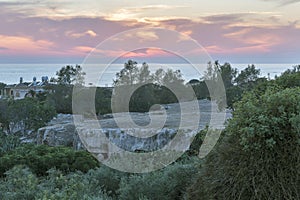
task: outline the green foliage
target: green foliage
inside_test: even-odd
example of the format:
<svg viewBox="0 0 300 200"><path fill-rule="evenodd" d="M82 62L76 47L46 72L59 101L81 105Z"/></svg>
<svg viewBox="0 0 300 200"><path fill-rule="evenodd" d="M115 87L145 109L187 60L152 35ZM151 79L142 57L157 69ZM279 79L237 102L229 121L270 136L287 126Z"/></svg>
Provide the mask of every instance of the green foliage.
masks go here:
<svg viewBox="0 0 300 200"><path fill-rule="evenodd" d="M64 147L51 147L44 145L35 145L29 144L27 145L23 145L3 155L0 159L0 175L3 176L4 172L10 169L16 165L25 165L29 167L33 172L39 176L45 176L48 169L54 168L58 169L65 173L74 171L78 170L83 172L87 172L90 169L94 168L98 166L98 162L92 155L85 151L76 151L70 148Z"/></svg>
<svg viewBox="0 0 300 200"><path fill-rule="evenodd" d="M232 66L228 63L224 63L226 64L221 65L217 63L217 64L219 67L219 72L222 78L224 85L225 89L226 89L232 86L233 84L233 82L237 74L237 69L230 67Z"/></svg>
<svg viewBox="0 0 300 200"><path fill-rule="evenodd" d="M275 81L276 83L284 88L299 87L300 85L300 65L296 66L294 66L293 69L289 69L284 72L280 77L277 77Z"/></svg>
<svg viewBox="0 0 300 200"><path fill-rule="evenodd" d="M208 88L206 82L207 81L200 81L197 83L193 83L195 84L186 83L190 85L191 85L194 91L197 98L198 99L208 99L210 95L209 94Z"/></svg>
<svg viewBox="0 0 300 200"><path fill-rule="evenodd" d="M80 172L72 173L65 175L59 171L52 169L48 171L48 176L42 179L41 183L39 185L40 189L38 194L36 195L36 199L54 199L52 200L61 199L82 199L86 200L93 199L102 199L107 200L112 199L102 191L100 187L94 186L91 177L88 176Z"/></svg>
<svg viewBox="0 0 300 200"><path fill-rule="evenodd" d="M204 72L204 76L200 79L203 79L197 84L192 85L193 88L197 97L197 99L212 99L217 101L221 109L225 108L227 102L225 101L226 99L224 95L221 95L225 92L221 91L224 89L226 93L227 97L227 101L228 100L229 92L234 85L233 84L235 79L237 75L237 69L230 67L232 66L228 63L224 63L222 66L217 60L213 63L209 62L207 66L207 70ZM224 84L224 88L220 87ZM236 90L231 90L234 91Z"/></svg>
<svg viewBox="0 0 300 200"><path fill-rule="evenodd" d="M45 176L39 177L30 171L30 168L23 166L16 166L5 173L6 176L0 180L0 199L76 199L103 199L107 200L112 199L128 199L132 200L139 199L183 199L185 194L185 190L192 181L198 165L199 159L189 159L182 162L177 162L161 170L145 174L131 174L114 170L104 166L100 168L91 169L86 174L79 171L73 172L66 174L59 170L55 169L48 170Z"/></svg>
<svg viewBox="0 0 300 200"><path fill-rule="evenodd" d="M260 72L260 70L255 68L256 67L252 64L253 65L248 65L248 67L241 71L237 77L236 77L235 81L237 84L238 85L244 85L250 82L254 82L255 81L259 78Z"/></svg>
<svg viewBox="0 0 300 200"><path fill-rule="evenodd" d="M0 90L4 89L6 85L5 83L0 82Z"/></svg>
<svg viewBox="0 0 300 200"><path fill-rule="evenodd" d="M45 102L41 102L34 98L24 98L26 99L14 100L0 100L0 107L1 111L0 118L0 123L2 123L2 128L9 132L12 132L16 126L22 127L21 130L23 132L26 130L36 130L44 125L54 117L56 113L53 107L49 105L49 104Z"/></svg>
<svg viewBox="0 0 300 200"><path fill-rule="evenodd" d="M204 166L200 170L197 180L189 190L189 199L276 199L299 199L300 195L300 133L300 88L289 89L281 90L277 87L267 88L266 92L259 94L254 91L246 94L240 102L236 104L236 109L233 116L225 130L223 139L214 151L206 159Z"/></svg>
<svg viewBox="0 0 300 200"><path fill-rule="evenodd" d="M36 193L38 189L38 179L34 174L33 175L29 169L23 166L16 166L10 170L5 173L6 174L6 178L4 180L0 180L0 199L12 200L19 199L29 200L30 199L35 199Z"/></svg>
<svg viewBox="0 0 300 200"><path fill-rule="evenodd" d="M54 85L49 85L47 86L47 90L50 91L48 95L47 96L47 102L52 105L55 109L57 113L71 114L72 112L72 96L73 86L71 85L60 85L52 84Z"/></svg>
<svg viewBox="0 0 300 200"><path fill-rule="evenodd" d="M127 177L123 177L120 184L119 194L118 199L122 199L135 200L142 199L165 200L170 200L183 199L184 194L186 189L190 184L193 180L193 177L196 172L195 162L191 162L189 163L176 163L167 167L162 170L140 175L134 175Z"/></svg>
<svg viewBox="0 0 300 200"><path fill-rule="evenodd" d="M36 130L41 127L43 126L54 117L56 113L55 112L53 108L48 104L39 102L35 99L29 98L19 100L11 101L9 105L10 121L14 123L23 122L25 130L32 130L30 129Z"/></svg>
<svg viewBox="0 0 300 200"><path fill-rule="evenodd" d="M129 106L129 111L132 112L148 112L152 105L156 104L160 102L159 99L156 98L155 91L155 85L153 84L147 84L140 87L136 90L134 92L130 99Z"/></svg>
<svg viewBox="0 0 300 200"><path fill-rule="evenodd" d="M6 152L10 151L21 145L21 143L19 137L11 134L6 134L1 131L0 132L0 156L1 156Z"/></svg>
<svg viewBox="0 0 300 200"><path fill-rule="evenodd" d="M198 99L202 99L217 96L214 92L219 93L215 90L220 86L212 86L220 80L224 84L226 95L226 103L224 102L224 98L217 98L218 103L220 108L224 108L225 104L229 108L234 109L234 103L241 100L243 93L251 90L257 86L268 81L264 78L259 78L260 70L256 69L254 65L250 65L239 73L238 73L237 69L230 67L232 66L228 63L221 65L217 60L214 64L208 63L207 69L204 75L203 79L200 83L193 87L196 92ZM211 89L209 90L205 88L206 84L211 85ZM211 91L214 94L210 94Z"/></svg>
<svg viewBox="0 0 300 200"><path fill-rule="evenodd" d="M239 132L241 137L240 142L244 149L248 149L252 151L257 150L261 151L262 150L272 149L281 144L281 141L288 141L290 140L297 141L298 133L291 124L290 120L294 120L300 113L300 89L288 89L281 91L272 88L267 90L263 96L258 97L257 93L250 93L244 96L243 100L237 104L237 111L234 113L235 117L226 129L231 132Z"/></svg>
<svg viewBox="0 0 300 200"><path fill-rule="evenodd" d="M92 169L86 174L87 179L89 180L89 185L90 183L91 190L99 190L99 188L103 191L104 191L111 196L116 197L118 193L117 193L120 187L120 183L121 179L129 176L131 174L127 173L118 171L105 166L101 166L100 168Z"/></svg>
<svg viewBox="0 0 300 200"><path fill-rule="evenodd" d="M111 113L111 103L112 89L108 88L96 87L79 87L74 90L72 95L77 98L76 99L76 104L81 104L80 108L77 108L77 112L81 114L84 114L85 117L92 117L94 116L96 110L96 114L99 115L110 113ZM91 106L91 105L85 102L92 101L94 96L95 106Z"/></svg>
<svg viewBox="0 0 300 200"><path fill-rule="evenodd" d="M124 68L118 73L116 75L116 80L114 80L114 84L115 86L120 85L132 85L137 83L139 75L140 76L142 76L142 74L138 75L139 71L138 67L137 66L137 62L132 60L128 60L128 62L124 64ZM146 71L145 69L141 71Z"/></svg>
<svg viewBox="0 0 300 200"><path fill-rule="evenodd" d="M83 85L84 83L84 77L86 74L86 73L82 71L82 67L80 65L76 65L74 68L72 65L68 65L63 67L58 71L56 73L57 77L54 81L58 83L59 84L63 84L63 85L67 84L69 85L73 83L76 84Z"/></svg>
<svg viewBox="0 0 300 200"><path fill-rule="evenodd" d="M206 126L205 129L202 130L198 133L197 133L192 142L190 146L188 151L187 152L186 151L187 155L192 156L197 156L199 155L199 151L202 144L206 135L208 130L208 126Z"/></svg>
<svg viewBox="0 0 300 200"><path fill-rule="evenodd" d="M0 82L0 98L3 94L4 96L3 91L6 85L5 83Z"/></svg>
<svg viewBox="0 0 300 200"><path fill-rule="evenodd" d="M203 79L205 80L216 81L221 78L221 79L223 82L225 88L228 88L232 86L235 78L237 74L237 69L230 67L232 66L228 63L224 63L222 66L218 61L214 61L216 62L212 64L211 62L208 63L207 70L204 75Z"/></svg>
<svg viewBox="0 0 300 200"><path fill-rule="evenodd" d="M226 90L227 104L227 105L229 108L234 109L234 103L240 101L242 98L243 94L248 92L254 90L257 92L262 93L260 92L265 92L267 88L268 87L272 85L272 81L269 81L265 78L257 78L256 80L243 83L244 84L238 85L238 84L231 87Z"/></svg>
<svg viewBox="0 0 300 200"><path fill-rule="evenodd" d="M79 199L88 200L93 199L104 200L108 200L113 199L107 195L99 188L93 187L92 181L91 177L85 175L80 172L72 173L66 175L56 170L52 169L48 171L48 176L43 177L39 178L34 174L27 168L23 166L17 166L12 169L6 172L6 178L1 180L0 181L0 199L14 200L17 199L27 200L38 199L36 200L43 199L51 200L62 199L66 200L73 199Z"/></svg>
<svg viewBox="0 0 300 200"><path fill-rule="evenodd" d="M114 93L113 97L115 97L116 101L111 101L115 108L114 112L124 112L128 111L124 109L121 103L116 100L122 99L123 100L128 99L130 105L129 106L129 111L133 112L148 112L151 107L155 104L163 104L174 103L178 102L178 99L188 99L192 98L186 95L186 91L187 86L184 85L184 81L181 73L178 69L174 71L170 69L164 70L161 68L153 73L150 72L149 67L146 63L143 63L141 67L138 67L137 62L130 60L124 64L124 68L120 72L116 74L116 80L114 80ZM181 96L176 97L173 91L176 89Z"/></svg>
<svg viewBox="0 0 300 200"><path fill-rule="evenodd" d="M8 109L9 101L0 99L0 120L1 130L9 130L9 126L10 118L9 119L10 113L9 115Z"/></svg>
<svg viewBox="0 0 300 200"><path fill-rule="evenodd" d="M95 100L96 114L104 114L111 113L111 102L112 90L108 88L104 88L98 87L96 89Z"/></svg>

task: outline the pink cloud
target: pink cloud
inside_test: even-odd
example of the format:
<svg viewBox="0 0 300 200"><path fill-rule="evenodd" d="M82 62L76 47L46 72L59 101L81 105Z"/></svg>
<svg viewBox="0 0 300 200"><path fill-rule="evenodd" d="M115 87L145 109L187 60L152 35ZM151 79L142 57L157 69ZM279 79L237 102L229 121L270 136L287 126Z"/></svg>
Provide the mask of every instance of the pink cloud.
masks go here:
<svg viewBox="0 0 300 200"><path fill-rule="evenodd" d="M0 51L3 56L12 55L16 56L31 55L32 57L42 55L54 55L62 57L66 56L77 57L79 56L84 57L91 51L101 42L113 35L134 28L146 27L151 24L157 27L166 28L180 32L186 35L176 39L168 37L164 43L172 45L172 42L183 42L187 40L191 37L201 44L209 53L218 58L222 57L228 60L242 56L246 57L251 55L262 60L271 58L262 56L267 54L282 60L299 59L296 53L300 51L300 43L299 39L300 31L299 25L296 23L289 25L279 25L281 24L262 26L257 26L249 21L245 22L245 14L224 15L210 16L193 20L180 18L173 19L167 18L147 18L145 22L133 20L113 21L100 17L76 17L57 20L41 17L28 17L20 14L6 13L0 13L1 20L0 27L6 27L0 30ZM155 45L158 36L154 33L148 32L141 32L134 35L137 40L116 40L115 43L120 45L119 50L110 50L110 49L99 51L103 56L114 57L124 54L124 58L135 57L166 57L165 53L150 49L143 51L126 53L121 47L132 41L140 43L142 47L144 43ZM188 49L183 49L184 53L190 53L196 56L197 52L188 51Z"/></svg>
<svg viewBox="0 0 300 200"><path fill-rule="evenodd" d="M0 35L0 43L3 49L6 51L2 53L18 55L19 54L36 54L40 55L44 53L45 54L49 53L49 49L54 46L54 43L50 41L44 40L38 40L34 41L33 39L26 37L14 36L10 36Z"/></svg>
<svg viewBox="0 0 300 200"><path fill-rule="evenodd" d="M148 49L134 51L130 52L126 52L120 57L127 58L143 58L160 57L170 57L175 56L163 50L154 48L146 48Z"/></svg>

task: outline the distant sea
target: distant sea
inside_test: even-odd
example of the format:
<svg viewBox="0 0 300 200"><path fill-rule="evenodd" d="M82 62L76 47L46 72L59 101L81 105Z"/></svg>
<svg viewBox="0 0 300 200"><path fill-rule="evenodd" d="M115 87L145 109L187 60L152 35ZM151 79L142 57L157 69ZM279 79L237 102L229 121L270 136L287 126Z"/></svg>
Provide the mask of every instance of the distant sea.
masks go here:
<svg viewBox="0 0 300 200"><path fill-rule="evenodd" d="M32 81L33 77L36 77L39 82L42 76L48 76L50 80L50 78L56 76L56 71L67 64L0 64L0 81L7 84L11 84L18 83L21 77L23 78L24 82L28 82ZM124 64L113 64L107 67L106 65L96 64L98 65L93 65L83 66L83 71L86 71L86 76L85 83L90 85L107 86L111 86L117 72L121 70ZM164 69L171 68L175 70L179 69L182 73L186 81L193 79L199 79L203 74L205 67L199 72L189 65L183 64L168 64L158 65L153 67L149 64L151 72L161 67ZM275 75L279 75L286 70L291 68L297 64L255 64L256 68L261 69L261 77L268 77L268 73L270 77L274 79ZM248 64L231 64L233 68L237 68L240 71L248 66Z"/></svg>

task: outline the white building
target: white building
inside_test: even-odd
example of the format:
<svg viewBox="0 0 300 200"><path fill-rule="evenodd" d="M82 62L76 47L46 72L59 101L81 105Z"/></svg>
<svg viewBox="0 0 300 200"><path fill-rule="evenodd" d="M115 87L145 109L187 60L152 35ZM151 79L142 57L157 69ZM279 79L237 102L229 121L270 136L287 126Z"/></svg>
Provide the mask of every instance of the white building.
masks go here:
<svg viewBox="0 0 300 200"><path fill-rule="evenodd" d="M42 77L42 79L40 82L36 81L36 78L34 77L32 82L23 82L23 78L21 76L20 81L18 84L6 85L4 89L1 91L0 95L1 98L5 98L22 99L28 96L32 96L32 93L37 93L45 91L44 87L47 85L48 85L48 77L44 76L46 77Z"/></svg>

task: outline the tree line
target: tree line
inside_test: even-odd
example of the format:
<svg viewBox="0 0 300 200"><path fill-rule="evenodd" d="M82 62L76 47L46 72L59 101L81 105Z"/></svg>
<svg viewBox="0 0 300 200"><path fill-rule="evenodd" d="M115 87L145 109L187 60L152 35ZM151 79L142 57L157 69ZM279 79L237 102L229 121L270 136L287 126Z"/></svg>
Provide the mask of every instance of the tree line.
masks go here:
<svg viewBox="0 0 300 200"><path fill-rule="evenodd" d="M260 70L253 65L250 65L239 72L228 63L221 64L217 61L208 63L204 76L191 80L186 85L180 70L165 69L161 68L152 73L149 69L149 65L144 62L140 67L136 61L128 60L117 74L113 83L114 89L94 86L90 87L84 87L84 79L85 73L80 65L73 66L69 65L63 67L56 73L56 77L50 79L50 83L45 86L45 91L37 93L31 91L31 98L21 99L23 100L3 99L0 100L0 122L3 130L10 132L20 126L20 131L24 132L27 129L35 130L44 125L48 121L57 113L72 114L72 94L74 86L82 86L84 91L95 90L95 108L97 116L112 112L112 104L115 108L114 112L122 112L126 111L135 112L147 112L151 109L160 109L154 105L175 103L181 100L187 101L197 99L211 99L211 95L207 85L221 80L224 85L226 93L226 102L222 99L217 99L220 106L225 105L230 109L234 109L234 103L241 100L243 94L248 91L258 87L262 87L275 81L287 87L291 85L300 82L294 74L299 70L299 66L294 67L292 70L288 70L274 80L269 80L265 77L260 77ZM118 107L118 101L111 101L118 99L117 97L129 95L130 91L134 91L129 98L129 110L124 110L123 106ZM194 92L194 96L190 96L187 92L188 87L192 88ZM174 94L173 90L179 91L180 96ZM5 87L5 84L1 83L0 89Z"/></svg>

